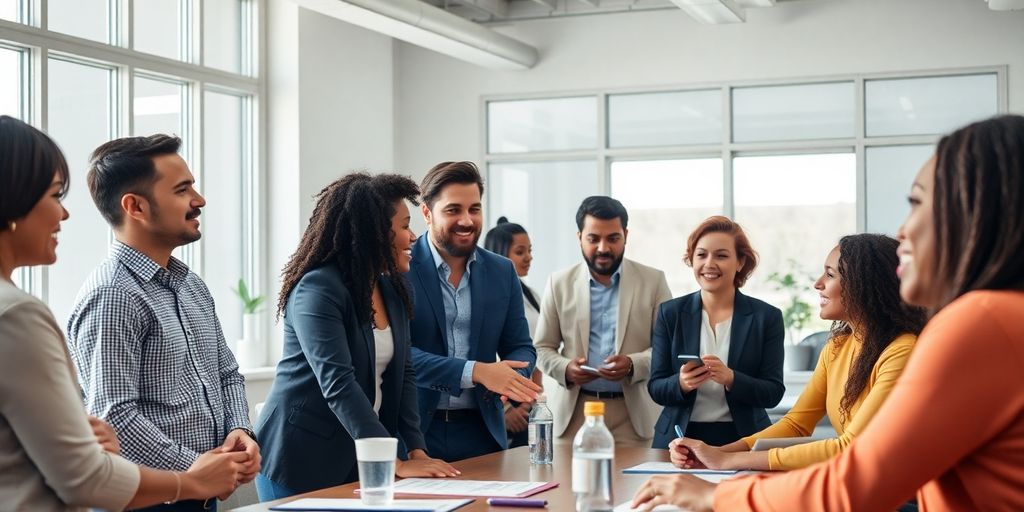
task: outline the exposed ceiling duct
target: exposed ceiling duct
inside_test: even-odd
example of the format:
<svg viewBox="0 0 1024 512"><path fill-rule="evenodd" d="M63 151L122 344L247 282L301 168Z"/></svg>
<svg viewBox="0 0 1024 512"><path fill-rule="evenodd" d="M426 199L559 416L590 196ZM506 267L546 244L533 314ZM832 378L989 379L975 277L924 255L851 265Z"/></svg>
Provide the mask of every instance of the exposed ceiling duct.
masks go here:
<svg viewBox="0 0 1024 512"><path fill-rule="evenodd" d="M446 55L492 69L515 70L526 70L535 65L539 57L538 51L531 46L418 0L293 0L300 6Z"/></svg>
<svg viewBox="0 0 1024 512"><path fill-rule="evenodd" d="M732 0L670 0L695 20L701 23L708 24L741 23L745 21L745 16L744 9Z"/></svg>

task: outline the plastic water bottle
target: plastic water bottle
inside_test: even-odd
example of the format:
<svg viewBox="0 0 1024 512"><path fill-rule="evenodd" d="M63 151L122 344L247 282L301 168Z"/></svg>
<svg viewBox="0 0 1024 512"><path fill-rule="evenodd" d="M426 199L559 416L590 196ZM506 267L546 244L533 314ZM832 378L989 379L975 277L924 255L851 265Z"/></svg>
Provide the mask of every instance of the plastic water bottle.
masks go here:
<svg viewBox="0 0 1024 512"><path fill-rule="evenodd" d="M614 455L614 439L603 422L604 402L586 402L584 407L585 423L577 433L573 442L572 487L576 497L576 512L612 511L614 507L612 489L612 471Z"/></svg>
<svg viewBox="0 0 1024 512"><path fill-rule="evenodd" d="M545 395L540 395L530 412L528 423L528 444L531 464L551 464L553 456L553 414L546 404L546 399Z"/></svg>

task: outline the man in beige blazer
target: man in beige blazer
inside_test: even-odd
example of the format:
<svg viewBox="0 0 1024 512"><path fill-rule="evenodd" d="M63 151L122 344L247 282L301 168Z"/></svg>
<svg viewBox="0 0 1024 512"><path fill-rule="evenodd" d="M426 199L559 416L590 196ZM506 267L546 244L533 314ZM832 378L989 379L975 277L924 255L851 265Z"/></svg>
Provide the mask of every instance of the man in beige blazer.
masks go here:
<svg viewBox="0 0 1024 512"><path fill-rule="evenodd" d="M647 387L651 364L651 335L654 318L658 305L672 298L663 272L624 258L627 230L628 214L620 202L606 196L591 196L584 200L577 213L578 234L584 262L553 274L547 283L534 339L538 358L537 368L559 384L545 386L549 405L554 415L554 435L561 440L571 440L583 422L583 402L599 400L605 402L605 422L619 445L650 445L654 425L661 409L650 397Z"/></svg>

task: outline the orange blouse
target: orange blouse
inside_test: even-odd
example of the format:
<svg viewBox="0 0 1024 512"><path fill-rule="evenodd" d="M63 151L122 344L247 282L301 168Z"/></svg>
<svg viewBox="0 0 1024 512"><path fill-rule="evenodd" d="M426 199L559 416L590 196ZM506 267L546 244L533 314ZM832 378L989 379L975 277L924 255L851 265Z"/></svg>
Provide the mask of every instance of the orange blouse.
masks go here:
<svg viewBox="0 0 1024 512"><path fill-rule="evenodd" d="M816 511L861 511L894 510L916 492L921 511L1024 510L1024 291L978 291L965 294L939 312L926 326L903 373L874 419L845 452L830 460L803 469L775 475L765 474L720 483L715 494L715 510Z"/></svg>

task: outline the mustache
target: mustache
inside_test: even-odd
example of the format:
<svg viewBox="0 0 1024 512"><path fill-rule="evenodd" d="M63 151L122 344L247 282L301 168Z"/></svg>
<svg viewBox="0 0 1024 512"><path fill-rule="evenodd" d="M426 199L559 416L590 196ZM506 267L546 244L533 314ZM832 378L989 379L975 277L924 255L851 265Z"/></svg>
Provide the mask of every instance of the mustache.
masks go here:
<svg viewBox="0 0 1024 512"><path fill-rule="evenodd" d="M594 254L594 258L603 257L614 258L614 255L610 252L597 252Z"/></svg>
<svg viewBox="0 0 1024 512"><path fill-rule="evenodd" d="M201 209L200 211L199 207L188 212L186 216L186 220L191 220L196 218L200 216L201 214Z"/></svg>

